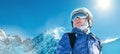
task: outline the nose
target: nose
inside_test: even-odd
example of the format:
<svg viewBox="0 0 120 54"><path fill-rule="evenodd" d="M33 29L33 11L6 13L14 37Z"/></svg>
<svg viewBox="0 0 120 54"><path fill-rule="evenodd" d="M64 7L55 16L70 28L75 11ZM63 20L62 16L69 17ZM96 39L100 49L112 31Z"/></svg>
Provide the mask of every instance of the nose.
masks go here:
<svg viewBox="0 0 120 54"><path fill-rule="evenodd" d="M77 23L81 23L80 18L76 18L75 22Z"/></svg>
<svg viewBox="0 0 120 54"><path fill-rule="evenodd" d="M77 21L80 19L77 17L76 20Z"/></svg>

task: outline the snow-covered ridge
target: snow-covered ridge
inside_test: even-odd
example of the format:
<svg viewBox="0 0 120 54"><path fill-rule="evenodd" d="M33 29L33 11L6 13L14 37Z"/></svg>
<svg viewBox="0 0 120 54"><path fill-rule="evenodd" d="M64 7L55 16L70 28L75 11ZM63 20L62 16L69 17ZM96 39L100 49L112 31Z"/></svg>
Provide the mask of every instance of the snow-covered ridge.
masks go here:
<svg viewBox="0 0 120 54"><path fill-rule="evenodd" d="M48 54L48 53L53 54L55 52L58 41L58 39L59 41L61 37L64 32L65 28L63 27L54 27L56 28L49 29L42 33L39 33L41 34L33 38L22 38L22 36L16 35L11 35L13 36L9 35L6 35L5 31L2 29L0 29L0 48L1 46L0 50L0 54L41 54L39 53Z"/></svg>

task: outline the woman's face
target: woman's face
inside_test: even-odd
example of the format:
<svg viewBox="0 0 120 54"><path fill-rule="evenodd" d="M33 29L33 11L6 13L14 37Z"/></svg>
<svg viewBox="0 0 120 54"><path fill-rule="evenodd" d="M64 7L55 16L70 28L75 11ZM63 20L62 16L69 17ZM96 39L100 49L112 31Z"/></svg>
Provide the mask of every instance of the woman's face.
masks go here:
<svg viewBox="0 0 120 54"><path fill-rule="evenodd" d="M86 21L86 18L79 18L77 17L73 22L73 27L77 27L78 28L84 25Z"/></svg>

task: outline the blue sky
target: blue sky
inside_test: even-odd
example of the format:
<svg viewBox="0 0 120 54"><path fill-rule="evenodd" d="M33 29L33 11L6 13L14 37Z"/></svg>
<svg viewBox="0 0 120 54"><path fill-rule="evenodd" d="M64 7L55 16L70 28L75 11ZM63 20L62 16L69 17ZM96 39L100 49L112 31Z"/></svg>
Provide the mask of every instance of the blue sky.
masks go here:
<svg viewBox="0 0 120 54"><path fill-rule="evenodd" d="M7 33L8 34L15 33L16 31L16 34L24 34L26 36L36 36L41 32L51 28L58 27L64 27L69 30L71 29L70 18L70 13L76 8L85 7L89 9L92 13L93 15L94 23L92 29L90 30L98 36L98 37L103 38L116 37L120 35L119 32L120 24L120 15L119 17L120 11L120 7L117 5L120 5L120 4L118 4L120 1L116 0L109 0L112 1L109 6L111 7L107 8L104 8L105 4L102 5L103 7L99 7L99 5L97 5L97 1L99 0L58 0L39 0L0 0L0 27L4 29Z"/></svg>

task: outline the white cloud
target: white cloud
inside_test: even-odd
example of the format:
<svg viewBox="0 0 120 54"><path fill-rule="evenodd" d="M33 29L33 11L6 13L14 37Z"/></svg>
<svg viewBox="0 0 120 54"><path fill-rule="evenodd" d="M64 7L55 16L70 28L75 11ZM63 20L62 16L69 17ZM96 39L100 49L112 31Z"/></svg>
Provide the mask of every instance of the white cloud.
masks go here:
<svg viewBox="0 0 120 54"><path fill-rule="evenodd" d="M1 39L6 38L6 34L1 28L0 31L0 39L3 40Z"/></svg>
<svg viewBox="0 0 120 54"><path fill-rule="evenodd" d="M108 38L101 42L103 43L107 43L115 41L120 38L118 37L114 38Z"/></svg>
<svg viewBox="0 0 120 54"><path fill-rule="evenodd" d="M64 33L65 29L64 27L55 27L57 28L47 30L45 34L46 35L50 35L54 37L56 39L60 39L61 38L61 34Z"/></svg>

